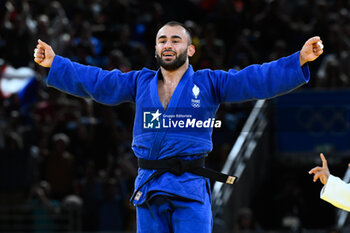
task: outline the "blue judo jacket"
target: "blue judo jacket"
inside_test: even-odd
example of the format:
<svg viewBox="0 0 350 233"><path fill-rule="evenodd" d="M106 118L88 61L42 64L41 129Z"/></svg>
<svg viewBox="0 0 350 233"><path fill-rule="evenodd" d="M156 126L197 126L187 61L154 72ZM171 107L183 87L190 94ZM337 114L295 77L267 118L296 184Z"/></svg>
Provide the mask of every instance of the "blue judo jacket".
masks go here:
<svg viewBox="0 0 350 233"><path fill-rule="evenodd" d="M152 160L162 159L176 156L191 160L208 154L212 149L211 135L213 127L220 127L220 122L215 119L215 114L220 104L226 102L240 102L255 99L262 99L271 98L288 92L308 82L310 76L308 66L300 67L299 51L287 57L260 65L251 65L240 71L231 69L227 71L206 69L196 71L190 66L181 79L173 94L167 108L163 108L158 95L158 82L160 70L155 71L145 68L141 70L124 73L118 70L106 71L96 67L82 65L56 55L52 64L47 80L47 85L79 97L87 97L104 104L115 105L125 102L135 102L136 110L134 123L132 149L137 157ZM166 173L152 180L142 187L136 195L133 201L134 205L139 205L152 196L158 194L176 196L200 202L204 201L204 195L210 195L209 179L186 172L178 176L171 173ZM139 169L135 183L135 190L147 180L155 170Z"/></svg>

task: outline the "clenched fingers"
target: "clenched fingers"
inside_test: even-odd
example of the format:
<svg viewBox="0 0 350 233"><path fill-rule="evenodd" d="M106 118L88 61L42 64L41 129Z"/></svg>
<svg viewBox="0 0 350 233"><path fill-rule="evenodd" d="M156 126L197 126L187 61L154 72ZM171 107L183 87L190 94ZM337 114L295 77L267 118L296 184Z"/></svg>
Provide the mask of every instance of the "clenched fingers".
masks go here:
<svg viewBox="0 0 350 233"><path fill-rule="evenodd" d="M313 52L316 56L320 56L323 52L323 45L322 40L319 40L313 43L312 44L312 48Z"/></svg>
<svg viewBox="0 0 350 233"><path fill-rule="evenodd" d="M312 46L314 48L322 50L323 48L323 42L319 36L315 36L311 38L306 41L305 45L308 46Z"/></svg>
<svg viewBox="0 0 350 233"><path fill-rule="evenodd" d="M315 36L311 38L306 41L306 44L312 44L316 43L321 40L319 36Z"/></svg>
<svg viewBox="0 0 350 233"><path fill-rule="evenodd" d="M34 61L38 63L41 63L45 58L45 50L41 48L35 48L34 51Z"/></svg>

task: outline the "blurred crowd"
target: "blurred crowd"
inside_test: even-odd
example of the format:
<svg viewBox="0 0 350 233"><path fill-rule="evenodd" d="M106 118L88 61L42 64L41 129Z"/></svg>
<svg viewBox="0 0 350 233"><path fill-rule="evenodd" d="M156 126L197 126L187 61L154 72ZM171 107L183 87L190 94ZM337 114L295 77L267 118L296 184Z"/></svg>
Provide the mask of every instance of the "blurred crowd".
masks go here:
<svg viewBox="0 0 350 233"><path fill-rule="evenodd" d="M159 0L64 0L60 1L42 0L0 0L0 51L1 79L10 68L15 73L24 67L34 71L34 77L25 91L8 93L0 88L0 196L0 204L25 202L40 203L52 210L55 205L46 200L62 202L70 195L75 195L76 201L82 205L82 230L134 230L134 209L128 202L137 172L137 165L131 147L134 105L105 106L86 99L79 99L45 86L48 70L35 64L33 60L33 51L39 38L51 45L56 53L83 64L97 66L109 70L118 69L124 72L143 68L158 69L154 57L155 35L160 26L171 20L183 21L192 31L196 54L190 61L195 70L203 68L218 69L242 69L248 65L270 61L299 51L307 39L319 34L325 46L325 54L310 66L312 80L305 88L342 88L350 86L350 23L349 0L298 0L294 1L280 0L179 0L175 1ZM251 105L243 103L234 105L222 105L217 116L222 119L225 127L213 136L215 148L207 165L219 170L233 142L232 134L236 134Z"/></svg>

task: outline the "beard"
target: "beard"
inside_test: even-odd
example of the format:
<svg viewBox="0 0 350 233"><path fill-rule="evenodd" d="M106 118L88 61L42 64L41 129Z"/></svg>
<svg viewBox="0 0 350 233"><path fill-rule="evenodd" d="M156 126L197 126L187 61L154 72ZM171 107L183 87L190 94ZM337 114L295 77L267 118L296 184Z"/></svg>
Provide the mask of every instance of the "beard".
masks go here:
<svg viewBox="0 0 350 233"><path fill-rule="evenodd" d="M159 65L164 68L164 69L169 71L173 71L177 69L183 65L186 61L187 57L187 50L185 50L185 51L181 53L177 56L177 53L175 59L171 62L165 62L162 58L162 57L157 54L156 55L156 60L158 64Z"/></svg>

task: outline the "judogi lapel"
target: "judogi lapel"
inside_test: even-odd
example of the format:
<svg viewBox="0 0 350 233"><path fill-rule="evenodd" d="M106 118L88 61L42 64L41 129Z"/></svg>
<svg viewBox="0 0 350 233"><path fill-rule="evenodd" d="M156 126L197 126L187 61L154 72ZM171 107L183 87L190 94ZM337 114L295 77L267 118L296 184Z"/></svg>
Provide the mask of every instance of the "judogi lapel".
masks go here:
<svg viewBox="0 0 350 233"><path fill-rule="evenodd" d="M176 110L180 100L180 98L184 90L184 88L188 82L190 78L194 73L192 66L189 67L183 76L175 89L173 94L166 109L162 106L159 96L158 89L158 82L160 73L159 69L155 76L151 82L150 87L152 102L155 108L161 110L162 114L172 115L176 113ZM162 141L168 130L167 128L161 128L154 134L155 138L153 142L149 156L153 159L159 158L158 157Z"/></svg>

